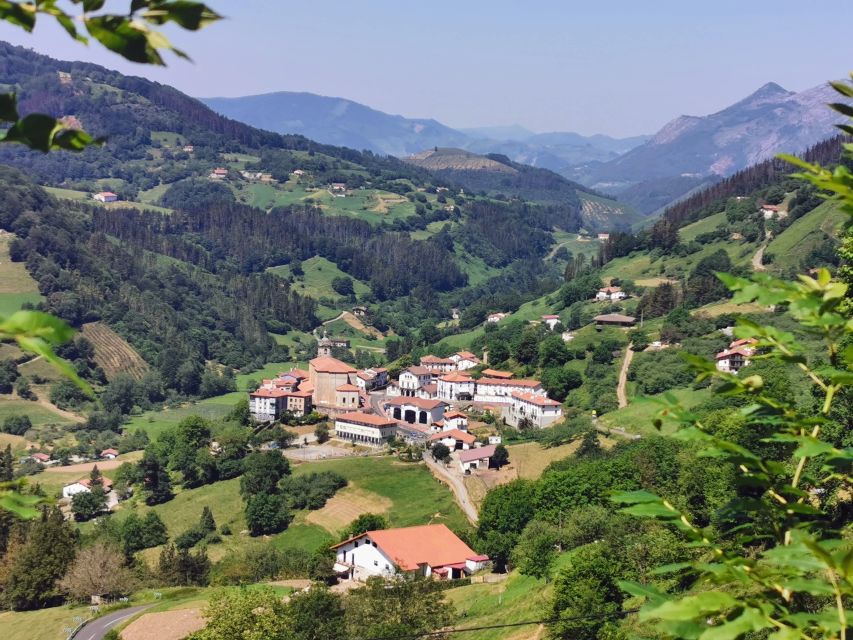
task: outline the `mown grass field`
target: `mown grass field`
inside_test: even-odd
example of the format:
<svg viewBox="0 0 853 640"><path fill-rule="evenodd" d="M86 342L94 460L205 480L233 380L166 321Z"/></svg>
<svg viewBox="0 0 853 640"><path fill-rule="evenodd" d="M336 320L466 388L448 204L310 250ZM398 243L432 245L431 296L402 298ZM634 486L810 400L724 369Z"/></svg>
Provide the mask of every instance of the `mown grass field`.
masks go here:
<svg viewBox="0 0 853 640"><path fill-rule="evenodd" d="M701 234L713 231L727 220L725 212L719 212L690 224L683 227L679 230L679 236L682 242L689 242L697 238Z"/></svg>
<svg viewBox="0 0 853 640"><path fill-rule="evenodd" d="M24 415L28 416L34 426L38 426L46 424L65 424L69 422L66 418L35 402L21 399L16 396L10 395L0 395L0 424L9 416L14 415Z"/></svg>
<svg viewBox="0 0 853 640"><path fill-rule="evenodd" d="M783 263L788 266L798 266L808 255L815 248L824 242L827 237L838 237L840 230L847 218L846 214L841 211L836 202L825 202L810 212L798 219L769 243L765 253L774 260L774 266Z"/></svg>
<svg viewBox="0 0 853 640"><path fill-rule="evenodd" d="M9 256L9 246L13 239L13 235L3 233L0 237L0 316L5 317L17 311L26 303L36 304L42 299L36 282L27 271L24 262L12 262Z"/></svg>
<svg viewBox="0 0 853 640"><path fill-rule="evenodd" d="M337 277L350 277L332 262L320 256L315 256L301 263L305 274L296 279L292 289L298 293L317 299L328 298L336 300L342 297L332 288L332 280ZM357 297L361 297L370 291L369 286L353 277L353 287ZM291 274L290 265L284 265L276 267L272 267L267 271L286 278Z"/></svg>
<svg viewBox="0 0 853 640"><path fill-rule="evenodd" d="M6 612L0 613L0 627L4 640L67 640L70 633L64 629L74 629L78 624L76 618L89 618L89 608L85 606L72 607L64 606L33 611L21 612Z"/></svg>
<svg viewBox="0 0 853 640"><path fill-rule="evenodd" d="M124 429L131 432L140 429L146 432L150 438L154 439L166 429L176 426L180 421L189 416L196 415L211 419L219 419L228 414L239 400L245 397L245 391L238 391L207 399L191 404L177 408L169 408L158 411L150 411L134 417L124 425Z"/></svg>
<svg viewBox="0 0 853 640"><path fill-rule="evenodd" d="M59 199L85 201L89 204L109 209L125 209L129 208L141 210L157 211L161 213L172 213L172 209L167 208L152 204L153 200L150 202L141 202L121 200L116 202L104 203L92 199L92 194L88 192L69 189L45 186L44 189ZM117 187L105 184L100 188L115 188Z"/></svg>
<svg viewBox="0 0 853 640"><path fill-rule="evenodd" d="M642 435L667 434L674 433L675 425L670 422L664 421L660 432L653 425L654 419L663 406L654 400L663 398L663 394L644 398L630 398L628 406L605 414L599 418L599 425L607 427L615 427L623 429L628 432ZM710 391L706 389L696 390L690 388L681 388L670 391L684 407L690 408L704 401L710 397Z"/></svg>

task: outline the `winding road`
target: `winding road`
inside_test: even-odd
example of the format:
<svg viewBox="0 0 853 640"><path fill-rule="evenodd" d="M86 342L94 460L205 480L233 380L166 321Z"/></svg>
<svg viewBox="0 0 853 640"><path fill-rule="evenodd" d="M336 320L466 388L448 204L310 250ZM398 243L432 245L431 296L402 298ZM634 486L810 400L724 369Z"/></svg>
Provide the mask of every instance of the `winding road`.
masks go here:
<svg viewBox="0 0 853 640"><path fill-rule="evenodd" d="M617 393L618 407L621 408L628 406L628 402L626 390L627 384L627 375L633 358L634 352L632 348L633 344L629 344L626 349L625 355L619 375L616 393Z"/></svg>
<svg viewBox="0 0 853 640"><path fill-rule="evenodd" d="M478 520L478 513L477 509L471 500L462 478L451 472L441 464L433 460L430 454L425 453L423 459L433 473L439 480L447 483L451 489L456 499L456 501L472 524L476 524Z"/></svg>
<svg viewBox="0 0 853 640"><path fill-rule="evenodd" d="M153 605L144 605L122 609L93 620L87 623L76 633L68 640L98 640L102 640L110 630L120 623L130 618Z"/></svg>

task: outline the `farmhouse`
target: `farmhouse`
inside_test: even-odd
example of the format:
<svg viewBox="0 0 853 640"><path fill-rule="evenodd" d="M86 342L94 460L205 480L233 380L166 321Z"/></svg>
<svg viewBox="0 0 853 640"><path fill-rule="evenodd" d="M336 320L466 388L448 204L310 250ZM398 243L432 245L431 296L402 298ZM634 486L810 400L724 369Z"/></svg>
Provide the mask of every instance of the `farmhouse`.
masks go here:
<svg viewBox="0 0 853 640"><path fill-rule="evenodd" d="M488 556L478 555L470 548L443 523L366 532L333 546L336 554L335 571L351 579L364 580L372 576L392 576L399 573L416 574L428 577L433 576L439 579L457 579L485 568L489 560Z"/></svg>
<svg viewBox="0 0 853 640"><path fill-rule="evenodd" d="M120 454L117 450L113 448L109 448L104 450L100 453L100 458L111 460L116 458Z"/></svg>
<svg viewBox="0 0 853 640"><path fill-rule="evenodd" d="M600 241L605 241L609 240L611 234L607 233L598 233L596 238Z"/></svg>
<svg viewBox="0 0 853 640"><path fill-rule="evenodd" d="M225 179L228 175L228 170L225 168L219 167L214 169L212 173L210 174L209 178L215 180L220 180Z"/></svg>
<svg viewBox="0 0 853 640"><path fill-rule="evenodd" d="M455 362L457 370L462 371L478 366L481 362L474 353L466 351L460 351L450 356L450 359Z"/></svg>
<svg viewBox="0 0 853 640"><path fill-rule="evenodd" d="M337 438L359 444L371 446L380 446L392 439L396 435L397 426L395 421L378 415L359 412L348 412L337 416L335 423L335 434Z"/></svg>
<svg viewBox="0 0 853 640"><path fill-rule="evenodd" d="M427 399L416 397L398 397L389 399L384 402L384 409L396 420L414 424L429 425L439 422L444 418L444 412L447 404L441 400Z"/></svg>
<svg viewBox="0 0 853 640"><path fill-rule="evenodd" d="M765 220L768 220L774 218L783 218L787 217L787 213L782 206L767 204L766 203L761 205L760 210Z"/></svg>
<svg viewBox="0 0 853 640"><path fill-rule="evenodd" d="M34 453L29 456L32 460L38 463L43 464L48 464L51 460L50 455L43 453Z"/></svg>
<svg viewBox="0 0 853 640"><path fill-rule="evenodd" d="M488 323L497 323L511 314L498 311L497 313L493 313L488 315L486 321Z"/></svg>
<svg viewBox="0 0 853 640"><path fill-rule="evenodd" d="M474 447L476 443L476 436L465 431L454 429L433 434L430 438L430 444L442 443L452 450L467 450Z"/></svg>
<svg viewBox="0 0 853 640"><path fill-rule="evenodd" d="M548 329L553 331L556 325L560 323L560 319L559 315L543 315L541 318L543 323L548 327Z"/></svg>
<svg viewBox="0 0 853 640"><path fill-rule="evenodd" d="M117 194L110 192L106 191L104 192L100 192L93 195L93 199L97 201L105 203L110 202L115 202L119 200Z"/></svg>
<svg viewBox="0 0 853 640"><path fill-rule="evenodd" d="M596 301L618 301L624 299L626 296L625 292L621 290L621 288L617 286L608 286L598 290L595 297Z"/></svg>
<svg viewBox="0 0 853 640"><path fill-rule="evenodd" d="M629 327L634 326L636 320L634 317L611 312L610 314L606 314L595 316L594 321L598 327L605 326L610 326Z"/></svg>
<svg viewBox="0 0 853 640"><path fill-rule="evenodd" d="M345 183L332 183L329 188L329 192L336 197L345 197L347 189Z"/></svg>
<svg viewBox="0 0 853 640"><path fill-rule="evenodd" d="M749 358L754 354L756 341L753 339L740 339L730 343L729 348L717 354L715 358L716 362L716 367L719 371L733 373L737 373L742 368L750 364Z"/></svg>
<svg viewBox="0 0 853 640"><path fill-rule="evenodd" d="M460 465L463 472L469 472L474 469L489 467L491 457L493 456L497 445L490 444L482 447L461 451L458 454Z"/></svg>
<svg viewBox="0 0 853 640"><path fill-rule="evenodd" d="M187 153L193 153L194 151L194 147L195 146L187 144L189 145L185 145L182 150Z"/></svg>
<svg viewBox="0 0 853 640"><path fill-rule="evenodd" d="M70 498L79 493L87 492L88 493L92 491L90 478L85 478L75 482L64 486L62 492L63 498ZM113 482L105 477L102 477L102 486L105 493L111 493Z"/></svg>
<svg viewBox="0 0 853 640"><path fill-rule="evenodd" d="M509 424L516 427L525 419L533 423L534 427L541 428L549 426L562 418L562 408L560 403L545 396L533 393L521 391L516 391L511 394L512 402L509 406L504 408L503 415L504 420Z"/></svg>

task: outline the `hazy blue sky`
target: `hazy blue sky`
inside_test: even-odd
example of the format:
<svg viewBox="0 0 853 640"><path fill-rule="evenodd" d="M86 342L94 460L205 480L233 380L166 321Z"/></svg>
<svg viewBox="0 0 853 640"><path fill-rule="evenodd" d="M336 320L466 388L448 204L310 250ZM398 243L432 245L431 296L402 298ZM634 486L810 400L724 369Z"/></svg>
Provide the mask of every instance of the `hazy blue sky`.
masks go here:
<svg viewBox="0 0 853 640"><path fill-rule="evenodd" d="M61 58L83 59L167 83L195 96L234 96L283 90L304 91L350 98L381 110L413 117L432 117L456 127L520 124L535 131L559 130L624 135L653 132L674 116L714 112L772 80L791 90L805 89L853 70L853 42L849 34L853 4L783 0L675 0L580 2L569 0L434 0L427 2L301 0L208 0L210 5L230 18L197 34L173 34L174 43L192 54L194 65L173 58L165 71L126 63L94 44L87 49L59 35L54 27L42 24L31 37L5 24L0 27L0 38Z"/></svg>

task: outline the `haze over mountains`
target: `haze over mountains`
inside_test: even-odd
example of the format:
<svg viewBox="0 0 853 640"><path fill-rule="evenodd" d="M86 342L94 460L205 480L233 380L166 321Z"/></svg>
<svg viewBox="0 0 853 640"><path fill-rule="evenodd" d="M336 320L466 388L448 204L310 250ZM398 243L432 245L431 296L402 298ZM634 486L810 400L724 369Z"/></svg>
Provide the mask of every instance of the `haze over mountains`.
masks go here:
<svg viewBox="0 0 853 640"><path fill-rule="evenodd" d="M576 133L562 132L536 134L517 125L506 127L487 127L457 130L432 119L415 119L386 113L347 99L299 92L277 92L266 94L234 98L202 98L203 102L222 115L275 132L300 134L319 142L401 157L415 154L429 148L440 147L460 148L481 154L496 153L505 155L514 161L562 172L580 163L611 160L647 140L648 135L619 139L603 135L585 136Z"/></svg>
<svg viewBox="0 0 853 640"><path fill-rule="evenodd" d="M515 162L548 169L595 189L617 196L642 214L650 214L691 191L783 151L796 153L832 135L837 118L825 105L835 98L830 87L822 85L797 93L771 82L729 107L707 116L678 116L653 135L620 139L602 135L585 136L570 132L534 133L518 125L454 129L431 119L413 119L384 113L353 101L305 93L283 92L244 97L202 99L214 111L252 125L282 133L298 133L322 142L406 158L430 148L457 148L480 154L500 154Z"/></svg>

